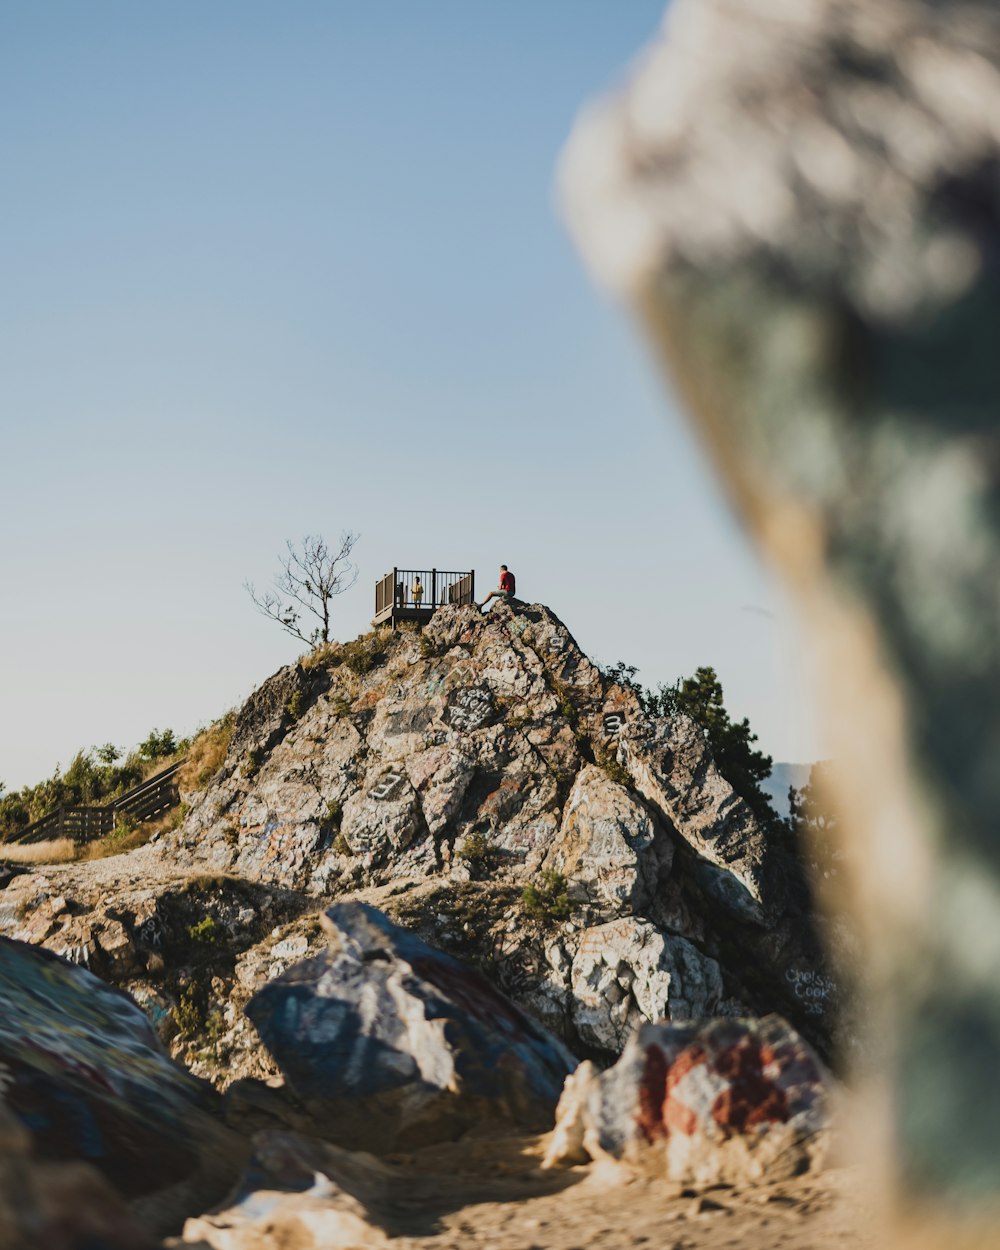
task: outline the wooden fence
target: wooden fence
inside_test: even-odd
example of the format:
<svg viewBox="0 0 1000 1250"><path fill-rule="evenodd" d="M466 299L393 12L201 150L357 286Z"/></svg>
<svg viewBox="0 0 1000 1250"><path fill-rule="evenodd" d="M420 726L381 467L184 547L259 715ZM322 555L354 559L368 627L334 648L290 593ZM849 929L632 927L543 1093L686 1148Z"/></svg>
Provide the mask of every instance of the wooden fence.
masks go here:
<svg viewBox="0 0 1000 1250"><path fill-rule="evenodd" d="M113 830L118 816L123 813L139 823L154 819L179 803L176 775L186 760L182 759L103 806L63 805L3 840L10 844L25 844L65 837L72 838L75 842L82 843L104 836ZM3 845L0 841L0 859Z"/></svg>

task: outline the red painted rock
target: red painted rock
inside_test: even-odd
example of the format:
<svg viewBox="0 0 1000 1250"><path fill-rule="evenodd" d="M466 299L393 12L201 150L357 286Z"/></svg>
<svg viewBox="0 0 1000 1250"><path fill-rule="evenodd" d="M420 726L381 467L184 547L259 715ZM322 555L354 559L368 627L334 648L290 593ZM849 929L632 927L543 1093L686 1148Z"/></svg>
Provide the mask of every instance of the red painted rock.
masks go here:
<svg viewBox="0 0 1000 1250"><path fill-rule="evenodd" d="M668 1179L689 1184L740 1183L779 1179L820 1165L828 1144L828 1095L821 1065L805 1041L780 1017L772 1015L759 1020L720 1019L706 1022L645 1024L634 1033L617 1064L601 1074L585 1063L567 1080L547 1161L549 1165L586 1157L611 1157L664 1173Z"/></svg>

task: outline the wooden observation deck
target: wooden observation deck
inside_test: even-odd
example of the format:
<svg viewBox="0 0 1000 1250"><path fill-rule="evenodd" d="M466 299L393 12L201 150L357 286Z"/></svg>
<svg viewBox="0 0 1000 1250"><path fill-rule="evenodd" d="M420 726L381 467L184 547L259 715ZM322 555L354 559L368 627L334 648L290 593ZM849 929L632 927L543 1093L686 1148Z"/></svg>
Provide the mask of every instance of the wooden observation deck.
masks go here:
<svg viewBox="0 0 1000 1250"><path fill-rule="evenodd" d="M373 626L389 624L394 628L401 621L428 622L438 607L450 605L469 605L475 602L474 570L463 572L433 569L425 570L394 568L375 583L375 614L372 622Z"/></svg>

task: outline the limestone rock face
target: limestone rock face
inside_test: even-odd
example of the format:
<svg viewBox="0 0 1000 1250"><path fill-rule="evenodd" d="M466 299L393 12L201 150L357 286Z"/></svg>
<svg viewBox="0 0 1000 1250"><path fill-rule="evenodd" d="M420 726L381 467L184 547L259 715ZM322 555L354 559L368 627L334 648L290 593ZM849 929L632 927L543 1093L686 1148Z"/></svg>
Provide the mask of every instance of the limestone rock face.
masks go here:
<svg viewBox="0 0 1000 1250"><path fill-rule="evenodd" d="M496 1119L534 1130L548 1127L565 1078L576 1062L560 1043L499 993L481 974L432 948L367 905L346 902L329 909L322 919L330 941L329 952L293 967L261 988L246 1010L294 1091L336 1141L382 1153L401 1145L451 1138L474 1124Z"/></svg>
<svg viewBox="0 0 1000 1250"><path fill-rule="evenodd" d="M667 837L657 838L657 822L625 788L611 780L603 770L589 764L580 771L565 806L561 826L543 862L543 867L562 873L571 883L572 896L597 914L630 915L647 910L656 893L661 875L667 876L673 856L673 845Z"/></svg>
<svg viewBox="0 0 1000 1250"><path fill-rule="evenodd" d="M769 876L766 838L748 805L735 793L716 768L701 729L688 717L680 715L651 724L645 718L630 718L621 736L619 749L641 794L669 817L674 828L699 857L698 873L701 883L717 902L739 919L763 924L776 913L780 900Z"/></svg>
<svg viewBox="0 0 1000 1250"><path fill-rule="evenodd" d="M619 1052L634 1028L643 1021L704 1019L715 1014L723 994L723 982L719 965L684 938L664 935L651 923L624 918L584 930L571 967L569 1009L577 1032L587 1045L615 1053Z"/></svg>
<svg viewBox="0 0 1000 1250"><path fill-rule="evenodd" d="M218 1099L211 1087L172 1063L160 1045L146 1016L126 995L48 951L0 937L0 1102L28 1132L35 1157L44 1160L75 1160L98 1169L121 1196L137 1205L160 1228L170 1227L191 1200L214 1201L231 1181L242 1161L243 1150L217 1119Z"/></svg>
<svg viewBox="0 0 1000 1250"><path fill-rule="evenodd" d="M684 1184L733 1184L782 1179L821 1164L828 1146L828 1098L820 1065L806 1043L777 1016L758 1020L717 1020L707 1024L643 1025L633 1034L616 1066L599 1074L587 1062L567 1081L547 1162L578 1161L581 1156L616 1158Z"/></svg>

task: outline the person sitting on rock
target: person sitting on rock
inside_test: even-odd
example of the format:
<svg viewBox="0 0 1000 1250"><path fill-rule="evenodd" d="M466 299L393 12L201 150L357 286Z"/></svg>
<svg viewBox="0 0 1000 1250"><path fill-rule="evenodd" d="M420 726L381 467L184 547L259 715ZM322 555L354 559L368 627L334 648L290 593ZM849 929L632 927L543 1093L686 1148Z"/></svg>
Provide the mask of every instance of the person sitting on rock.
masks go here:
<svg viewBox="0 0 1000 1250"><path fill-rule="evenodd" d="M510 603L514 598L516 584L514 575L508 569L507 565L503 563L500 567L500 574L499 587L489 593L479 606L483 608L494 598L500 598Z"/></svg>

